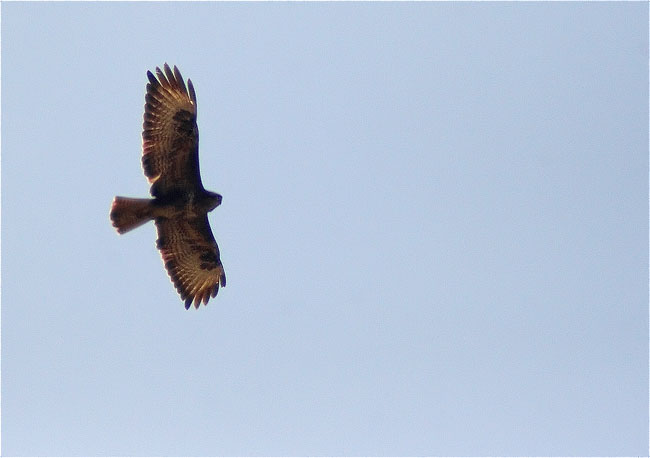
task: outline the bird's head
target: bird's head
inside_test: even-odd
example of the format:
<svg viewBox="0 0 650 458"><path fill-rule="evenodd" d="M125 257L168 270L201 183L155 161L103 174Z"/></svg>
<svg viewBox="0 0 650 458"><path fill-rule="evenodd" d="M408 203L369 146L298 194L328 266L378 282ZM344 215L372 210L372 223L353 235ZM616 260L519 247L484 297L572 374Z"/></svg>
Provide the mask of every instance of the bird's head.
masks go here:
<svg viewBox="0 0 650 458"><path fill-rule="evenodd" d="M208 191L209 199L209 211L213 210L215 208L220 205L222 201L222 197L220 194Z"/></svg>

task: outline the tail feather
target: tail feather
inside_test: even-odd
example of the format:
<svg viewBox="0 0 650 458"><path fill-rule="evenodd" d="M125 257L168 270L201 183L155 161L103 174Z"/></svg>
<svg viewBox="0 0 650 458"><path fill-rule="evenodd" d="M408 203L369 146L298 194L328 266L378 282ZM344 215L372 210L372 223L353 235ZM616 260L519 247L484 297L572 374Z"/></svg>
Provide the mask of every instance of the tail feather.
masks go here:
<svg viewBox="0 0 650 458"><path fill-rule="evenodd" d="M116 196L113 201L111 206L110 217L113 225L117 230L121 234L128 232L144 224L153 218L153 214L151 205L152 199L130 198Z"/></svg>

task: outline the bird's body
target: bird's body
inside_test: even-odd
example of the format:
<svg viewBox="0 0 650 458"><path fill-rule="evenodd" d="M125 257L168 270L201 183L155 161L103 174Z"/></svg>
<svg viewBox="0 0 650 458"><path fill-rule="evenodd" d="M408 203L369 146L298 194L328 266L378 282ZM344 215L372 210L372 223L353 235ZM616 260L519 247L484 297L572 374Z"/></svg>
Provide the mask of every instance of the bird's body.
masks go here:
<svg viewBox="0 0 650 458"><path fill-rule="evenodd" d="M209 225L207 213L221 204L221 195L205 190L201 182L198 158L198 128L196 122L196 96L190 79L187 88L177 68L172 71L166 63L163 71L156 67L157 78L149 71L143 129L143 152L142 163L145 174L151 184L150 192L153 199L128 198L117 196L112 203L110 217L119 233L125 233L151 220L155 222L158 232L157 246L169 275L187 308L194 302L196 309L202 301L206 305L210 297L215 297L220 286L226 286L225 272L221 263L219 250Z"/></svg>

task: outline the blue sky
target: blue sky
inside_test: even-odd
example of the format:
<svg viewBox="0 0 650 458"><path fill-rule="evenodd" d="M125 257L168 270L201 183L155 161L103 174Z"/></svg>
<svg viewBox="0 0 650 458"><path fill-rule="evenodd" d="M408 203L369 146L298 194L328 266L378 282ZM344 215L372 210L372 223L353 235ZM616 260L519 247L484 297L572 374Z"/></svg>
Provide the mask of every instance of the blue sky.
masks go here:
<svg viewBox="0 0 650 458"><path fill-rule="evenodd" d="M553 3L3 3L2 8L2 454L14 455L647 455L648 447L648 3ZM118 237L107 217L113 195L146 196L148 187L140 166L142 114L147 71L166 62L177 65L197 90L203 184L223 196L223 204L210 215L229 283L206 308L186 311L162 268L152 224Z"/></svg>

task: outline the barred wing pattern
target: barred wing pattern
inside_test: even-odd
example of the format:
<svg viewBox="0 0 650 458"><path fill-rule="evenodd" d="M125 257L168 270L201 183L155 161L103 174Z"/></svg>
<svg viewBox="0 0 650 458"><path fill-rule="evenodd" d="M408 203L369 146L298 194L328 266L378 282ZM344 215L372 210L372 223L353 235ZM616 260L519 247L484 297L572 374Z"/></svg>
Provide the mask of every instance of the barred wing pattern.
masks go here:
<svg viewBox="0 0 650 458"><path fill-rule="evenodd" d="M170 277L184 302L187 310L193 302L197 309L202 301L206 305L210 297L215 297L220 287L226 286L226 278L218 247L210 228L207 215L193 219L159 219L155 221L158 232L157 246L160 251L164 263Z"/></svg>
<svg viewBox="0 0 650 458"><path fill-rule="evenodd" d="M162 72L160 68L156 68L157 79L149 70L147 74L149 81L146 87L144 122L143 127L143 152L142 163L145 174L151 185L150 191L153 197L161 197L174 192L187 192L203 188L200 177L198 157L198 128L196 122L196 96L190 79L186 86L180 73L175 65L173 72L166 63Z"/></svg>

